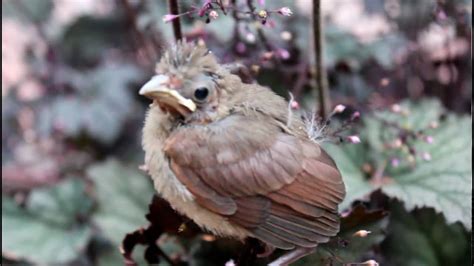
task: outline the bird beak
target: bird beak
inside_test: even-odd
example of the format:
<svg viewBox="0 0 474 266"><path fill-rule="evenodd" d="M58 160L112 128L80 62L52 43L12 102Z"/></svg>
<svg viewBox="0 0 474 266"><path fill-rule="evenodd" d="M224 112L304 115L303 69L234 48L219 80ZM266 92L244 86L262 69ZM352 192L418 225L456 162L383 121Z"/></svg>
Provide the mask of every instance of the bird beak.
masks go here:
<svg viewBox="0 0 474 266"><path fill-rule="evenodd" d="M161 106L165 106L169 109L176 111L184 116L196 110L196 104L191 100L184 97L177 91L169 88L169 77L165 75L155 75L152 79L142 86L139 92L140 95L147 97L158 102Z"/></svg>

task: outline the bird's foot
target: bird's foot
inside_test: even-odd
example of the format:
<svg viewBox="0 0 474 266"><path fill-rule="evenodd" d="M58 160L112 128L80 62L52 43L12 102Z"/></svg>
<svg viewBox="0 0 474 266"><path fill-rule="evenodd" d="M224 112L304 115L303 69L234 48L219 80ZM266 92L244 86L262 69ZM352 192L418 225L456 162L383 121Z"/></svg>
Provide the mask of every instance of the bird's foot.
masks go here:
<svg viewBox="0 0 474 266"><path fill-rule="evenodd" d="M286 266L298 260L299 259L312 253L316 250L316 247L311 248L299 247L282 256L277 259L269 264L267 265L272 266Z"/></svg>

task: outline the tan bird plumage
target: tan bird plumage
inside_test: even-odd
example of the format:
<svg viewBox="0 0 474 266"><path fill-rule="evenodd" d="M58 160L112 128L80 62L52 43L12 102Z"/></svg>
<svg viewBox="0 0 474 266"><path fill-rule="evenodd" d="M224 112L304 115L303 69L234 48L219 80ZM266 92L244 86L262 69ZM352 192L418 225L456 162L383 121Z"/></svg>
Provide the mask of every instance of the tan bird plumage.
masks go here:
<svg viewBox="0 0 474 266"><path fill-rule="evenodd" d="M255 84L244 84L239 78L217 63L215 57L205 47L187 43L179 43L166 52L157 66L158 78L140 93L154 100L148 112L143 131L143 147L145 151L145 162L154 181L156 191L179 212L194 220L198 225L218 235L238 238L255 237L272 246L283 249L310 248L327 241L339 231L338 204L344 199L345 189L341 176L334 162L320 146L309 139L300 118L294 115L288 125L288 103L269 89ZM170 96L170 91L177 91L179 95Z"/></svg>

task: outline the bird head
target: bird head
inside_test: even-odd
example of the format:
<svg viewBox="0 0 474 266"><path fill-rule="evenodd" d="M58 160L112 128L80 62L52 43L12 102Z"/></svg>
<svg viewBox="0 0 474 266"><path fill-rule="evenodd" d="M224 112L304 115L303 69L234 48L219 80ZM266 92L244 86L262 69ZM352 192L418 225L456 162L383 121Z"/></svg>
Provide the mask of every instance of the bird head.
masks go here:
<svg viewBox="0 0 474 266"><path fill-rule="evenodd" d="M192 120L204 120L209 119L217 113L218 103L220 96L225 89L222 85L226 71L217 62L213 54L202 44L187 43L183 41L178 43L167 50L163 55L156 67L156 74L140 89L139 94L152 99L154 103L151 108L157 107L171 115L171 117L183 119L187 121Z"/></svg>

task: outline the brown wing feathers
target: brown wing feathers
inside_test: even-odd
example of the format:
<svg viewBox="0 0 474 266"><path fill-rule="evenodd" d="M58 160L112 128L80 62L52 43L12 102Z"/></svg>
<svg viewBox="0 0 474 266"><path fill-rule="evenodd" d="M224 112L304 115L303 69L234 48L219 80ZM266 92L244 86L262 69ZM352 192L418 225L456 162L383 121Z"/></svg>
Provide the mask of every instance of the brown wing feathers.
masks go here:
<svg viewBox="0 0 474 266"><path fill-rule="evenodd" d="M319 243L326 242L339 231L339 221L337 213L337 205L344 199L345 191L340 174L331 158L316 144L284 133L276 128L261 127L263 123L239 116L224 119L225 128L221 125L214 128L210 125L205 129L197 127L178 131L171 136L164 151L170 159L170 165L177 177L195 196L198 203L214 212L228 217L229 221L244 227L256 237L279 248L290 249L296 246L313 247ZM243 125L253 128L252 134L248 134L238 129Z"/></svg>

